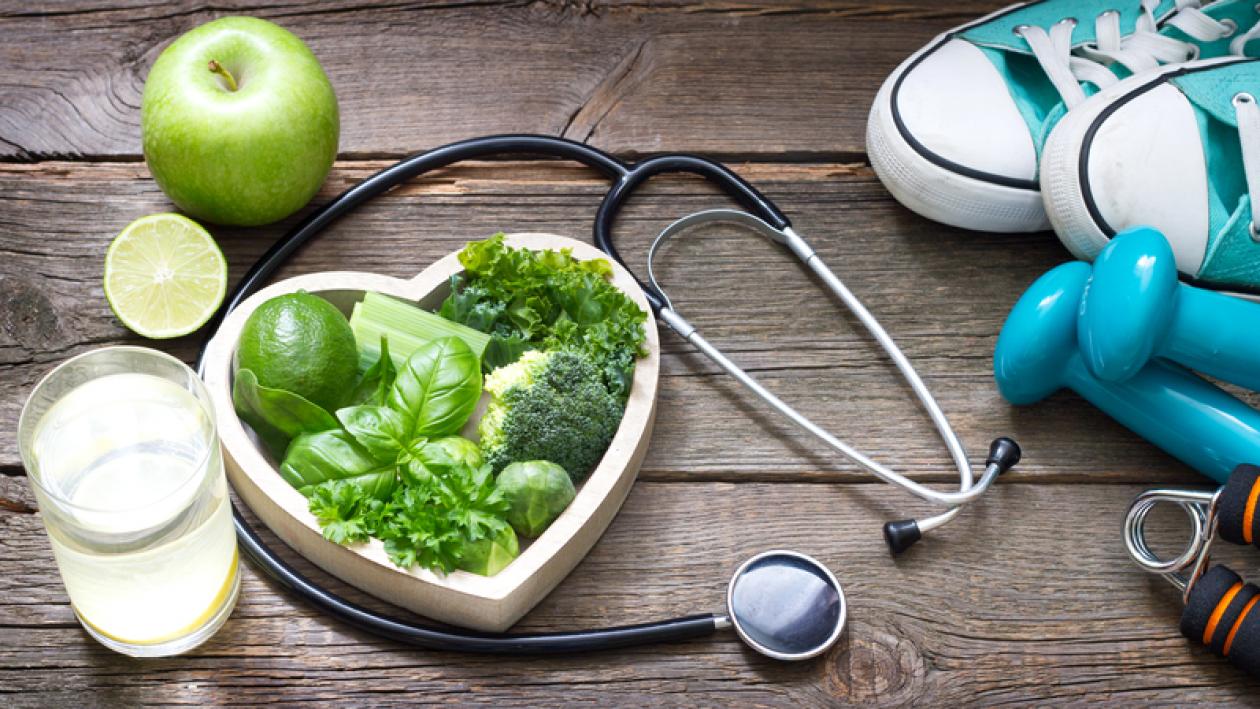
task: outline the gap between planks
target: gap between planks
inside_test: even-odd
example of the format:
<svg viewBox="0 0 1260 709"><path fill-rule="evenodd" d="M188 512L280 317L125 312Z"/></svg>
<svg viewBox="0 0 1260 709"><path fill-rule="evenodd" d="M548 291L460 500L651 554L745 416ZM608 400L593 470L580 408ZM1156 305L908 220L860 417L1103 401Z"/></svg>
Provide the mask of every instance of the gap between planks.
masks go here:
<svg viewBox="0 0 1260 709"><path fill-rule="evenodd" d="M865 151L816 151L790 150L764 153L750 152L722 152L706 151L699 154L708 159L723 163L770 165L794 165L857 164L869 168L869 157ZM144 163L143 154L122 154L118 155L65 153L32 155L26 154L0 155L0 167L10 165L55 166L58 162L81 166L119 164L124 165ZM353 168L356 163L381 163L381 167L441 146L436 145L410 152L340 152L336 159L337 166ZM620 160L631 163L666 153L659 151L618 151L610 154ZM500 158L488 157L458 164L521 162L522 156L505 156ZM566 136L540 134L561 139ZM580 140L584 146L590 143Z"/></svg>

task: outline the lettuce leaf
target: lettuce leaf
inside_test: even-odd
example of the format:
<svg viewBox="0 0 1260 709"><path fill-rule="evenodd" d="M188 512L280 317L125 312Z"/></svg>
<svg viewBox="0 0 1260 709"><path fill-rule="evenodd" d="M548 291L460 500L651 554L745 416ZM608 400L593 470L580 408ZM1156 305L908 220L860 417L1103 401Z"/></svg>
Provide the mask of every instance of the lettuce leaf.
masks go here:
<svg viewBox="0 0 1260 709"><path fill-rule="evenodd" d="M459 256L466 273L452 279L451 293L438 311L442 316L493 336L482 360L486 372L515 361L524 352L531 349L570 349L580 351L599 367L609 389L624 401L633 377L635 359L644 354L646 313L627 295L609 282L613 272L610 263L604 259L580 260L573 258L570 251L535 251L508 247L501 232L486 240L468 244Z"/></svg>

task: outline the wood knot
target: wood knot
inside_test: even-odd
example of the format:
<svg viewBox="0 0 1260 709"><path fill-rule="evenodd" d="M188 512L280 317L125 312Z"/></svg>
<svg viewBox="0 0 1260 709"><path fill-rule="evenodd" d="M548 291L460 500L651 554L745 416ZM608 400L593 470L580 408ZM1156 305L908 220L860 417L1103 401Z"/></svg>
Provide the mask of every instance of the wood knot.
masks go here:
<svg viewBox="0 0 1260 709"><path fill-rule="evenodd" d="M11 343L30 353L42 350L58 340L59 333L59 321L56 310L47 295L34 283L26 279L12 276L0 276L0 291L6 303L5 308L0 310L0 344Z"/></svg>
<svg viewBox="0 0 1260 709"><path fill-rule="evenodd" d="M833 696L854 703L900 704L912 701L924 691L927 666L916 646L908 639L885 629L868 624L851 622L845 637L829 655L826 661L827 684Z"/></svg>

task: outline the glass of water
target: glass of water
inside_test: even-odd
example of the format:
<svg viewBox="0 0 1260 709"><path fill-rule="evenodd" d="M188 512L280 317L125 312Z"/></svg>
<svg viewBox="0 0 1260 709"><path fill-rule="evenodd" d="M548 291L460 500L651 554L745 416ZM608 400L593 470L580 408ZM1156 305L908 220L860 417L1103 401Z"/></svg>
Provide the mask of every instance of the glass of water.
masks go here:
<svg viewBox="0 0 1260 709"><path fill-rule="evenodd" d="M226 482L211 401L198 375L172 356L146 348L123 346L98 349L63 362L37 385L23 409L19 425L19 449L72 607L87 632L110 649L133 656L152 657L182 653L204 642L224 623L235 605L239 586L238 558Z"/></svg>

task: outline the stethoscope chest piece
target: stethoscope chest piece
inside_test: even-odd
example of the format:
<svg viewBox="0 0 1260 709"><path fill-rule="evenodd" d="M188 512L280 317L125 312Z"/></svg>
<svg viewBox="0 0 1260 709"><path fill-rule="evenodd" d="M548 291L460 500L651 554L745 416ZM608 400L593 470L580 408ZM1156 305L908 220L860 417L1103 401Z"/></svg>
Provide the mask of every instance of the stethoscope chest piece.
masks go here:
<svg viewBox="0 0 1260 709"><path fill-rule="evenodd" d="M728 620L744 643L759 653L778 660L793 661L813 658L828 650L841 637L847 620L847 606L843 591L836 577L821 563L809 556L792 551L776 550L756 555L743 563L734 573L727 591Z"/></svg>

